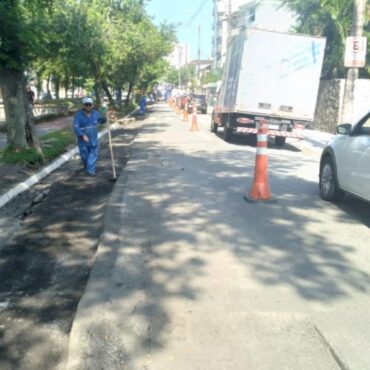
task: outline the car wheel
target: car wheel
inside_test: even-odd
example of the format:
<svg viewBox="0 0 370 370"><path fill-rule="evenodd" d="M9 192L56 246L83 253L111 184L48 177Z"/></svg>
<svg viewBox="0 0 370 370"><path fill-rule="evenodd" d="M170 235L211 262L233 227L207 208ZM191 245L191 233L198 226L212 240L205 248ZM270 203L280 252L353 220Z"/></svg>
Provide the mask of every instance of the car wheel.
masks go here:
<svg viewBox="0 0 370 370"><path fill-rule="evenodd" d="M326 156L323 161L322 166L320 173L320 179L319 183L320 193L321 198L326 201L332 201L339 200L344 194L342 190L338 187L338 183L334 163L330 156Z"/></svg>
<svg viewBox="0 0 370 370"><path fill-rule="evenodd" d="M286 137L277 136L276 138L275 136L275 145L279 147L280 147L284 146L286 141Z"/></svg>

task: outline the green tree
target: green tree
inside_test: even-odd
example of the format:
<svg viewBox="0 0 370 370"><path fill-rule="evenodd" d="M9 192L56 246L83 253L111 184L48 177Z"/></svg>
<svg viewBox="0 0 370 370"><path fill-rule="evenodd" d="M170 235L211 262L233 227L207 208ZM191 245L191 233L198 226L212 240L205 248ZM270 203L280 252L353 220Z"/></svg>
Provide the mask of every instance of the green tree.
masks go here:
<svg viewBox="0 0 370 370"><path fill-rule="evenodd" d="M206 72L202 77L201 80L202 85L210 83L214 83L217 82L222 79L222 70L220 69L217 69Z"/></svg>
<svg viewBox="0 0 370 370"><path fill-rule="evenodd" d="M35 58L38 50L43 47L42 42L44 34L44 30L43 26L47 18L49 1L45 0L2 0L0 3L0 85L2 90L7 126L7 136L8 142L16 147L23 148L34 146L40 149L33 133L33 116L30 108L25 89L26 81L24 72Z"/></svg>
<svg viewBox="0 0 370 370"><path fill-rule="evenodd" d="M284 0L284 3L292 10L298 14L298 18L299 24L297 28L298 32L306 33L318 36L323 36L327 38L327 44L323 68L323 77L328 79L333 78L343 78L345 75L345 70L343 62L344 54L344 49L346 37L350 35L352 22L353 0Z"/></svg>
<svg viewBox="0 0 370 370"><path fill-rule="evenodd" d="M82 4L72 0L65 1L55 0L53 4L53 12L48 23L47 38L44 39L44 52L40 54L33 67L37 75L46 80L51 78L55 86L56 96L58 97L59 86L63 86L67 90L71 88L73 98L76 85L81 86L84 80L91 76L87 61L85 57L85 46L88 42L89 33L85 31L87 27L87 17L83 9Z"/></svg>
<svg viewBox="0 0 370 370"><path fill-rule="evenodd" d="M171 66L168 66L164 75L163 78L166 82L170 83L176 86L181 85L179 86L186 87L189 85L196 86L196 66L193 64L189 64L184 66L179 69L177 69Z"/></svg>
<svg viewBox="0 0 370 370"><path fill-rule="evenodd" d="M52 82L58 97L60 87L71 88L73 93L76 86L86 85L91 89L91 80L98 105L102 89L113 105L112 91L121 89L128 84L130 93L135 85L141 88L147 88L164 70L163 57L168 54L175 39L173 26L167 25L156 26L145 11L145 0L3 0L0 3L0 84L3 93L9 143L16 147L23 148L36 145L32 131L32 110L29 106L25 90L26 76L35 76L39 92L42 80L48 80L48 87Z"/></svg>

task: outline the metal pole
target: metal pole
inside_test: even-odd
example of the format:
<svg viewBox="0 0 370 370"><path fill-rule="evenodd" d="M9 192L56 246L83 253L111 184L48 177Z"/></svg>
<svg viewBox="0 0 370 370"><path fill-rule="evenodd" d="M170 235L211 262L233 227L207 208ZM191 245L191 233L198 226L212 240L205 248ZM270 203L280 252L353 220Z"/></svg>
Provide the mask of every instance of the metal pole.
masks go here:
<svg viewBox="0 0 370 370"><path fill-rule="evenodd" d="M112 165L113 179L111 180L115 181L116 179L116 175L115 164L113 148L111 135L110 124L109 113L109 109L107 112L107 120L108 136L109 146L111 159Z"/></svg>
<svg viewBox="0 0 370 370"><path fill-rule="evenodd" d="M341 123L352 123L353 119L354 108L355 90L355 83L358 78L359 74L359 68L349 68L346 77L342 111L341 118ZM354 3L352 23L352 36L362 36L363 33L364 17L366 0L355 0Z"/></svg>
<svg viewBox="0 0 370 370"><path fill-rule="evenodd" d="M229 48L230 40L231 42L232 28L232 5L231 0L228 0L228 4L227 15L228 13L227 20L228 24L227 25L227 49Z"/></svg>
<svg viewBox="0 0 370 370"><path fill-rule="evenodd" d="M199 24L198 29L198 58L197 75L197 81L198 89L200 86L200 59L201 55L200 46L200 39L201 27Z"/></svg>
<svg viewBox="0 0 370 370"><path fill-rule="evenodd" d="M181 86L181 71L182 59L181 61L182 53L182 49L179 43L178 48L178 87L180 90Z"/></svg>

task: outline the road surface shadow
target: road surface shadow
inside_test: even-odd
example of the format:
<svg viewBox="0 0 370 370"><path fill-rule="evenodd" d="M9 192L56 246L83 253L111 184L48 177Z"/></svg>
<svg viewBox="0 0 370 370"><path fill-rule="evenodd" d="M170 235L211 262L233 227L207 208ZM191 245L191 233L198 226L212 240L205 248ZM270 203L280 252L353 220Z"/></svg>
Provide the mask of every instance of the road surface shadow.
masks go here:
<svg viewBox="0 0 370 370"><path fill-rule="evenodd" d="M30 370L63 369L65 364L70 329L78 304L86 285L103 226L106 205L114 184L108 180L112 179L111 164L106 137L101 144L100 156L98 164L98 175L94 178L88 177L83 173L79 159L69 162L45 179L39 186L48 190L47 194L41 202L33 204L35 194L31 191L22 195L16 199L19 215L23 220L20 228L0 249L0 368L4 370L25 369ZM128 158L128 145L138 130L119 129L112 132L116 162L117 174L121 173Z"/></svg>
<svg viewBox="0 0 370 370"><path fill-rule="evenodd" d="M347 194L346 193L345 197L336 203L335 202L335 206L342 210L343 214L342 218L343 222L353 223L355 219L356 221L365 225L370 229L370 204L351 195Z"/></svg>
<svg viewBox="0 0 370 370"><path fill-rule="evenodd" d="M84 358L86 368L97 366L118 369L124 366L135 368L138 360L164 348L171 328L171 313L165 303L173 299L189 304L208 296L209 292L195 283L196 278L207 273L208 263L207 256L224 251L230 252L257 283L276 288L290 288L305 302L330 304L356 292L368 294L370 287L369 269L355 263L353 257L363 245L357 246L350 231L340 241L327 231L333 223L344 223L345 211L324 202L318 196L317 183L306 179L304 169L314 163L313 159L301 155L291 156L288 164L275 155L271 157L270 185L279 202L274 205L245 203L243 198L252 182L254 170L254 154L238 150L220 150L211 154L206 149L189 153L168 147L159 141L136 142L131 159L134 167L128 166L127 180L119 185L126 198L119 197L108 207L112 219L120 220L119 224L111 224L98 257L88 295L84 297L80 315L95 309L99 310L99 319L80 331L89 343L81 351L92 355ZM112 342L127 344L112 348ZM121 266L114 263L120 254ZM102 314L99 307L109 307ZM116 329L112 323L120 323ZM162 130L155 125L154 131Z"/></svg>

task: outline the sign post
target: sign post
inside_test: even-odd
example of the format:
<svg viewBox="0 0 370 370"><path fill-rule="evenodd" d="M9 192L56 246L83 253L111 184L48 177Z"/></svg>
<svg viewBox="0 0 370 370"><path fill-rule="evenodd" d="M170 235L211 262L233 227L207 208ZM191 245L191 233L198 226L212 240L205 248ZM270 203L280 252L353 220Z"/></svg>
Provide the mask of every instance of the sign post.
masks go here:
<svg viewBox="0 0 370 370"><path fill-rule="evenodd" d="M364 52L366 58L366 39L362 37L363 35L363 29L365 16L366 0L354 0L352 26L352 37L348 38L346 48L345 66L348 67L345 85L344 95L341 118L341 123L352 123L354 114L355 87L355 83L359 75L359 69L365 65Z"/></svg>

